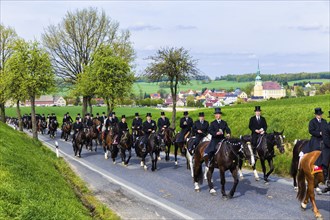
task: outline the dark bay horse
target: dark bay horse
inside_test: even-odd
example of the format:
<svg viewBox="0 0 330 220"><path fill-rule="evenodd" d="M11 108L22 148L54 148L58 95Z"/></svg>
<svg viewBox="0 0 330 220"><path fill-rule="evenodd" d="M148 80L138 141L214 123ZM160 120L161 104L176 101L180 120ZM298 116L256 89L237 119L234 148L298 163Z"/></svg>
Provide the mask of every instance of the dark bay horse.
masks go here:
<svg viewBox="0 0 330 220"><path fill-rule="evenodd" d="M171 148L171 146L174 142L175 138L174 140L174 130L171 128L166 128L163 133L164 133L163 137L165 146L166 146L165 151L165 160L168 161L170 160L170 156L169 156Z"/></svg>
<svg viewBox="0 0 330 220"><path fill-rule="evenodd" d="M290 173L293 179L293 185L295 190L298 190L297 183L297 179L296 179L298 172L299 158L299 154L303 148L303 147L309 143L309 140L305 139L306 140L295 140L292 156L291 166L290 169Z"/></svg>
<svg viewBox="0 0 330 220"><path fill-rule="evenodd" d="M109 129L108 133L105 136L103 133L102 138L102 143L105 154L105 159L108 159L109 153L109 152L111 153L111 157L114 164L116 163L115 160L118 154L118 149L117 145L113 144L115 140L115 134L116 126L110 126Z"/></svg>
<svg viewBox="0 0 330 220"><path fill-rule="evenodd" d="M72 128L72 124L70 123L65 123L63 127L63 137L66 142L69 138L71 133Z"/></svg>
<svg viewBox="0 0 330 220"><path fill-rule="evenodd" d="M97 146L99 141L100 143L99 136L99 129L101 122L99 120L95 119L93 119L93 125L90 127L86 129L86 146L88 149L88 150L92 151L93 143L93 139L95 142L95 147L94 151L96 152L97 150Z"/></svg>
<svg viewBox="0 0 330 220"><path fill-rule="evenodd" d="M49 132L50 138L53 138L51 139L55 138L57 130L58 124L55 120L51 120L50 124L49 125Z"/></svg>
<svg viewBox="0 0 330 220"><path fill-rule="evenodd" d="M133 139L131 133L130 135L129 131L124 131L124 132L121 137L119 144L121 151L121 155L122 163L127 166L131 157L131 147L133 143ZM126 151L128 151L128 158L126 161Z"/></svg>
<svg viewBox="0 0 330 220"><path fill-rule="evenodd" d="M42 120L38 120L37 128L38 132L39 132L43 135L45 132L45 130L47 126L46 127L46 122Z"/></svg>
<svg viewBox="0 0 330 220"><path fill-rule="evenodd" d="M81 157L81 153L83 146L85 143L86 135L84 131L82 131L84 130L80 131L76 134L75 141L73 141L73 145L74 155L78 157Z"/></svg>
<svg viewBox="0 0 330 220"><path fill-rule="evenodd" d="M142 151L143 145L140 141L136 147L136 152L138 157L141 157L141 167L144 167L145 170L147 170L147 167L145 161L146 156L149 154L151 158L152 166L151 170L154 171L157 169L157 155L159 155L160 147L160 143L161 139L160 136L155 133L151 133L148 138L147 147L146 151L144 152Z"/></svg>
<svg viewBox="0 0 330 220"><path fill-rule="evenodd" d="M274 169L273 161L273 157L275 157L274 146L275 146L275 144L282 155L285 151L284 146L284 141L283 130L282 132L278 132L274 131L274 133L265 134L260 137L258 141L257 150L258 155L262 166L262 170L264 175L264 179L265 183L268 183L268 178L273 171ZM253 170L256 181L259 181L259 177L258 174L256 170L256 165L253 165ZM268 173L266 173L266 168L265 163L266 159L268 162L268 166L269 164L270 169Z"/></svg>
<svg viewBox="0 0 330 220"><path fill-rule="evenodd" d="M184 137L184 142L177 143L179 142L174 141L174 153L175 161L175 165L178 165L177 158L178 151L180 148L181 155L186 157L186 150L187 138L190 138L191 137L191 133L190 131L186 133ZM174 140L177 140L179 135L181 134L179 133L178 132L175 136ZM189 169L189 163L187 159L187 169Z"/></svg>
<svg viewBox="0 0 330 220"><path fill-rule="evenodd" d="M245 136L241 136L240 138L247 146L251 154L253 154L253 151L251 143L252 139L251 135L243 135ZM243 162L243 158L241 158L239 159L239 163L238 165L239 169L238 171L240 179L241 179L245 178L243 176L242 170ZM251 166L255 164L255 157L253 156L249 162L249 163Z"/></svg>
<svg viewBox="0 0 330 220"><path fill-rule="evenodd" d="M312 204L312 209L316 218L322 218L322 216L318 209L316 205L315 199L314 188L315 184L317 184L321 182L324 182L324 177L322 172L319 172L314 174L312 173L314 166L315 162L320 155L322 151L312 151L312 152L305 154L301 160L300 163L297 181L298 181L298 190L297 197L298 199L301 203L301 208L306 209L309 198ZM307 191L306 188L306 180L307 182Z"/></svg>
<svg viewBox="0 0 330 220"><path fill-rule="evenodd" d="M244 159L248 159L252 161L254 157L253 153L241 139L235 138L231 138L229 139L225 139L217 144L217 150L214 156L214 160L211 161L207 175L207 178L210 191L209 191L212 195L216 195L216 191L213 184L212 179L212 175L215 168L218 168L220 172L221 187L222 197L225 199L232 198L236 190L239 181L238 176L238 161ZM225 187L225 171L230 170L231 173L234 179L234 183L228 195L226 194Z"/></svg>

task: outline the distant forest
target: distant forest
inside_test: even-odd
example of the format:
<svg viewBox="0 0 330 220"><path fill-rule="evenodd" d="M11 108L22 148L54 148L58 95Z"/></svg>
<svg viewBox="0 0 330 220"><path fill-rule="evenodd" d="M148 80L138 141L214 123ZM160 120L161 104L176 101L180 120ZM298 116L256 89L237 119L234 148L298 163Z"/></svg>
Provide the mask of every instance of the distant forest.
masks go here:
<svg viewBox="0 0 330 220"><path fill-rule="evenodd" d="M263 81L277 81L282 83L290 81L302 80L315 79L330 79L330 72L320 72L318 73L293 73L287 74L289 73L279 74L261 74L261 77ZM237 75L233 75L231 74L219 77L216 77L215 80L223 80L241 82L250 82L255 80L256 74L257 73L251 73L249 74Z"/></svg>

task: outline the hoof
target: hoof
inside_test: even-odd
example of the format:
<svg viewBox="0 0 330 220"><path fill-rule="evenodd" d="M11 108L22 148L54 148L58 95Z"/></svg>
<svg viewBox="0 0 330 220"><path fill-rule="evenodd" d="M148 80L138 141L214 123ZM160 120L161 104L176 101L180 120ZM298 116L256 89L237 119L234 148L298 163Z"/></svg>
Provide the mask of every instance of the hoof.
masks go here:
<svg viewBox="0 0 330 220"><path fill-rule="evenodd" d="M321 195L322 194L322 190L318 187L315 188L315 189L318 195Z"/></svg>
<svg viewBox="0 0 330 220"><path fill-rule="evenodd" d="M294 187L294 191L298 192L298 187Z"/></svg>
<svg viewBox="0 0 330 220"><path fill-rule="evenodd" d="M142 168L144 165L144 164L141 160L140 165Z"/></svg>
<svg viewBox="0 0 330 220"><path fill-rule="evenodd" d="M307 206L308 205L302 202L301 205L301 207L304 211L306 208Z"/></svg>
<svg viewBox="0 0 330 220"><path fill-rule="evenodd" d="M319 220L323 220L323 219L322 215L318 212L319 213L315 214L316 219Z"/></svg>
<svg viewBox="0 0 330 220"><path fill-rule="evenodd" d="M160 161L161 161L161 157L160 156L156 159Z"/></svg>
<svg viewBox="0 0 330 220"><path fill-rule="evenodd" d="M210 192L210 194L214 196L217 195L216 190L214 189L212 189L208 192Z"/></svg>
<svg viewBox="0 0 330 220"><path fill-rule="evenodd" d="M113 161L113 164L116 164L116 161Z"/></svg>
<svg viewBox="0 0 330 220"><path fill-rule="evenodd" d="M147 166L145 164L144 166L144 170L147 170Z"/></svg>
<svg viewBox="0 0 330 220"><path fill-rule="evenodd" d="M264 181L265 186L266 185L269 185L269 182L268 181Z"/></svg>
<svg viewBox="0 0 330 220"><path fill-rule="evenodd" d="M228 200L228 196L227 195L223 195L222 198L224 201Z"/></svg>
<svg viewBox="0 0 330 220"><path fill-rule="evenodd" d="M239 179L242 180L245 178L243 176L239 176Z"/></svg>
<svg viewBox="0 0 330 220"><path fill-rule="evenodd" d="M255 178L256 181L259 181L261 179L259 178Z"/></svg>
<svg viewBox="0 0 330 220"><path fill-rule="evenodd" d="M175 163L176 167L178 164L178 162L176 160Z"/></svg>
<svg viewBox="0 0 330 220"><path fill-rule="evenodd" d="M120 162L123 164L121 165L125 165L125 162L124 161Z"/></svg>

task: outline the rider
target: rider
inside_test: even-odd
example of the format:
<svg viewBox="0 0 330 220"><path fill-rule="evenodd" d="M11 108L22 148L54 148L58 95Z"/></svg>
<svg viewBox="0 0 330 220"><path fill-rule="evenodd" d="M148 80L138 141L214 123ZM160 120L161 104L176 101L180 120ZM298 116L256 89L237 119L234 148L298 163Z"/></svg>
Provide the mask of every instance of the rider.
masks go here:
<svg viewBox="0 0 330 220"><path fill-rule="evenodd" d="M73 125L73 129L74 133L73 135L72 142L74 143L76 136L76 135L79 131L83 130L83 126L81 122L80 123L80 118L78 117L76 117L76 121Z"/></svg>
<svg viewBox="0 0 330 220"><path fill-rule="evenodd" d="M266 120L265 118L261 116L261 107L259 106L255 106L255 116L251 117L249 123L249 128L251 131L252 141L253 152L256 158L256 155L257 157L256 151L258 143L259 137L266 133L267 129L267 125Z"/></svg>
<svg viewBox="0 0 330 220"><path fill-rule="evenodd" d="M99 119L101 123L101 126L103 126L106 119L107 119L107 115L106 117L105 112L102 112L102 115Z"/></svg>
<svg viewBox="0 0 330 220"><path fill-rule="evenodd" d="M80 122L82 122L82 121L80 113L78 113L77 116L78 117Z"/></svg>
<svg viewBox="0 0 330 220"><path fill-rule="evenodd" d="M119 143L121 139L122 133L123 135L124 131L128 131L128 128L125 115L122 115L121 120L118 125L119 125L119 132L117 142Z"/></svg>
<svg viewBox="0 0 330 220"><path fill-rule="evenodd" d="M115 114L117 113L113 112L112 111L112 116L115 123L119 123L119 121Z"/></svg>
<svg viewBox="0 0 330 220"><path fill-rule="evenodd" d="M139 116L139 113L135 113L135 118L133 119L132 126L132 131L133 129L140 130L142 127L142 120ZM135 147L136 138L137 140L138 138L133 130L133 147Z"/></svg>
<svg viewBox="0 0 330 220"><path fill-rule="evenodd" d="M46 122L46 118L44 112L41 117L41 121L44 122Z"/></svg>
<svg viewBox="0 0 330 220"><path fill-rule="evenodd" d="M145 152L146 150L147 145L150 134L156 132L157 127L156 126L156 122L150 118L152 117L151 113L147 113L146 118L147 116L147 120L144 123L143 121L142 127L144 134L144 135L141 141L141 144L143 144L142 152Z"/></svg>
<svg viewBox="0 0 330 220"><path fill-rule="evenodd" d="M330 122L328 122L328 123L324 130L323 131L323 138L324 146L321 153L320 157L322 158L322 162L321 162L323 170L324 178L324 179L326 183L326 188L321 191L324 193L330 190L330 179L328 174L329 168L328 166L330 161ZM330 118L330 112L329 110L329 114L328 118Z"/></svg>
<svg viewBox="0 0 330 220"><path fill-rule="evenodd" d="M215 117L215 121L211 122L209 129L209 133L213 136L210 142L206 148L204 154L204 158L206 166L209 167L209 165L213 158L216 149L216 145L220 142L225 139L225 133L227 138L229 138L231 133L231 131L226 122L227 121L222 120L222 115L221 108L215 108L215 112L214 113Z"/></svg>
<svg viewBox="0 0 330 220"><path fill-rule="evenodd" d="M88 113L87 112L86 117L84 123L85 126L89 128L90 127L93 125L92 119L90 118L90 114Z"/></svg>
<svg viewBox="0 0 330 220"><path fill-rule="evenodd" d="M181 130L176 141L178 143L182 143L184 142L184 138L187 133L190 132L193 125L193 121L191 117L189 117L188 111L184 111L184 118L183 116L180 120L180 126Z"/></svg>
<svg viewBox="0 0 330 220"><path fill-rule="evenodd" d="M170 127L170 123L169 119L165 116L165 112L161 112L161 116L158 120L157 124L158 130L159 133L163 133L166 128Z"/></svg>
<svg viewBox="0 0 330 220"><path fill-rule="evenodd" d="M189 151L194 150L197 145L201 142L203 138L207 135L209 127L209 122L207 121L205 121L204 114L204 112L200 112L199 115L199 120L195 121L192 129L195 136L195 138L194 142L192 146L189 146Z"/></svg>

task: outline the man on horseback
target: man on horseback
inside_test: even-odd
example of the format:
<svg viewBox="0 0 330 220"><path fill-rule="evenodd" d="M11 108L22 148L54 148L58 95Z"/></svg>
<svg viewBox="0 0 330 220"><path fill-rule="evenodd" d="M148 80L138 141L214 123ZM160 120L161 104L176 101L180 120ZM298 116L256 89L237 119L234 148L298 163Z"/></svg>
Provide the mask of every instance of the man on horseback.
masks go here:
<svg viewBox="0 0 330 220"><path fill-rule="evenodd" d="M226 122L227 121L222 120L222 113L220 108L215 108L215 112L214 113L215 117L215 121L211 122L209 129L209 133L213 136L209 144L206 148L204 154L204 160L205 162L207 167L209 167L209 165L213 158L214 154L216 150L216 145L223 140L230 137L231 131Z"/></svg>
<svg viewBox="0 0 330 220"><path fill-rule="evenodd" d="M141 140L141 144L143 144L142 152L146 152L147 142L148 144L148 139L151 133L157 132L156 131L157 127L156 126L156 122L150 118L152 117L151 113L147 113L146 118L147 116L147 120L144 123L143 121L142 127L144 134L143 138Z"/></svg>
<svg viewBox="0 0 330 220"><path fill-rule="evenodd" d="M330 190L330 185L329 168L328 166L330 162L330 123L329 121L323 132L323 138L324 146L321 153L320 157L322 158L322 162L321 162L323 170L324 178L326 184L326 188L321 191L324 193ZM329 114L328 118L330 118L330 112L329 110Z"/></svg>
<svg viewBox="0 0 330 220"><path fill-rule="evenodd" d="M169 127L170 127L170 123L169 119L165 116L165 112L161 112L161 116L158 120L157 125L159 134L163 134L165 129Z"/></svg>
<svg viewBox="0 0 330 220"><path fill-rule="evenodd" d="M204 118L204 112L200 112L199 115L199 120L195 121L192 129L195 136L195 140L193 145L191 146L187 146L190 148L187 150L191 151L194 150L197 145L202 141L204 137L206 137L208 133L209 125L208 121L205 121Z"/></svg>
<svg viewBox="0 0 330 220"><path fill-rule="evenodd" d="M44 122L46 122L46 118L44 114L44 112L41 117L41 121Z"/></svg>
<svg viewBox="0 0 330 220"><path fill-rule="evenodd" d="M142 120L139 116L139 113L135 113L135 118L134 118L132 123L133 143L133 147L135 147L136 141L138 137L136 134L136 133L138 134L137 130L138 132L142 127Z"/></svg>
<svg viewBox="0 0 330 220"><path fill-rule="evenodd" d="M112 117L112 113L110 113L107 119L105 119L104 123L104 127L105 129L103 133L102 132L103 137L102 135L102 140L105 141L105 137L106 137L110 129L110 127L114 126L115 122L114 122Z"/></svg>
<svg viewBox="0 0 330 220"><path fill-rule="evenodd" d="M88 113L87 112L86 117L84 121L84 125L88 128L92 127L93 123L91 117L90 119L90 114Z"/></svg>
<svg viewBox="0 0 330 220"><path fill-rule="evenodd" d="M125 115L122 115L121 119L121 123L120 121L118 125L119 129L119 132L117 140L117 141L119 144L123 133L126 131L128 131L128 128Z"/></svg>
<svg viewBox="0 0 330 220"><path fill-rule="evenodd" d="M112 113L113 120L115 123L119 123L119 121L115 114L117 113L113 112Z"/></svg>
<svg viewBox="0 0 330 220"><path fill-rule="evenodd" d="M64 116L62 122L62 133L61 138L63 138L64 134L64 133L63 129L65 125L70 124L73 122L73 121L70 115L69 116L69 112L67 112Z"/></svg>
<svg viewBox="0 0 330 220"><path fill-rule="evenodd" d="M73 125L73 129L74 133L73 135L72 142L75 143L76 134L80 131L84 130L83 129L83 125L80 121L80 118L78 117L76 117L76 121Z"/></svg>
<svg viewBox="0 0 330 220"><path fill-rule="evenodd" d="M191 131L193 125L193 121L191 117L189 117L188 111L184 111L184 118L183 116L180 120L180 126L181 130L176 141L178 143L182 143L186 140L184 140L186 134Z"/></svg>
<svg viewBox="0 0 330 220"><path fill-rule="evenodd" d="M251 131L252 141L251 139L254 156L257 157L256 151L258 143L259 138L264 134L266 133L267 129L267 123L265 118L261 116L261 107L259 106L255 106L255 116L251 117L249 123L249 128Z"/></svg>

